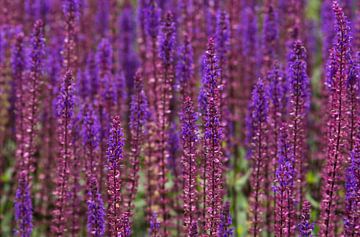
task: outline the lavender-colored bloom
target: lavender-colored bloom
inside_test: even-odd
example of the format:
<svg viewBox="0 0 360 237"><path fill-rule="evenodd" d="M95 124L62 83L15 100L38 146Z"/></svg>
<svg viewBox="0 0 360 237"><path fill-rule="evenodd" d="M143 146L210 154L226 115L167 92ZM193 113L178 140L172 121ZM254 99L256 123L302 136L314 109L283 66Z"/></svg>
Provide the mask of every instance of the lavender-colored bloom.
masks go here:
<svg viewBox="0 0 360 237"><path fill-rule="evenodd" d="M105 231L105 212L103 200L98 190L96 180L93 179L91 182L91 188L88 192L88 197L87 204L88 209L87 212L87 226L88 234L91 236L96 237L100 237L104 235Z"/></svg>
<svg viewBox="0 0 360 237"><path fill-rule="evenodd" d="M348 120L346 117L348 110L348 106L346 95L346 82L350 65L350 30L348 24L347 19L337 1L333 1L333 8L336 18L336 39L334 43L332 60L335 61L330 65L336 65L336 70L331 81L332 86L329 95L328 108L330 112L327 125L328 125L326 160L326 164L323 170L322 199L321 203L320 226L320 230L319 235L324 236L332 236L336 221L336 212L338 195L339 183L342 179L340 175L344 169L343 164L347 159L346 155L348 151L348 136Z"/></svg>
<svg viewBox="0 0 360 237"><path fill-rule="evenodd" d="M345 204L344 232L346 236L356 236L360 234L360 226L359 222L360 218L360 145L359 147L360 141L360 136L359 136L356 141L354 150L350 154L351 159L350 164L346 172L346 180L345 187L346 189Z"/></svg>
<svg viewBox="0 0 360 237"><path fill-rule="evenodd" d="M312 233L314 226L314 224L310 222L310 209L311 207L309 202L305 200L302 206L301 217L301 221L298 225L298 229L299 231L300 237L312 237Z"/></svg>
<svg viewBox="0 0 360 237"><path fill-rule="evenodd" d="M66 222L66 213L67 197L69 185L68 183L70 171L70 164L73 158L72 149L71 124L73 113L74 102L73 97L72 86L73 80L71 71L68 71L65 75L57 101L58 130L58 138L60 147L59 149L60 153L57 162L57 174L55 195L56 197L55 208L53 212L53 222L51 227L53 232L60 236L64 234Z"/></svg>
<svg viewBox="0 0 360 237"><path fill-rule="evenodd" d="M121 231L120 228L121 228L120 223L121 215L119 203L121 203L121 186L122 182L120 174L120 166L122 163L123 158L124 136L120 123L120 118L117 116L113 118L110 133L107 152L107 165L108 169L107 180L108 204L108 213L107 213L109 229L111 236L115 236Z"/></svg>
<svg viewBox="0 0 360 237"><path fill-rule="evenodd" d="M63 3L63 11L65 16L68 17L68 20L72 20L77 21L79 17L80 7L79 0L64 0Z"/></svg>
<svg viewBox="0 0 360 237"><path fill-rule="evenodd" d="M289 117L288 126L289 138L291 141L294 163L294 168L296 169L297 181L296 185L298 202L301 206L303 201L304 191L304 179L306 166L306 162L304 154L304 150L306 146L306 131L307 117L310 106L310 82L307 75L306 50L301 41L294 41L291 47L291 51L288 58L288 63L289 89L290 93L289 98Z"/></svg>
<svg viewBox="0 0 360 237"><path fill-rule="evenodd" d="M120 30L119 37L120 44L119 57L125 77L128 91L131 94L133 86L133 80L136 70L139 65L139 60L137 54L135 50L135 45L134 43L136 39L136 26L134 10L130 2L126 2L119 19L119 26Z"/></svg>
<svg viewBox="0 0 360 237"><path fill-rule="evenodd" d="M250 180L253 191L250 198L251 226L250 232L253 236L257 236L260 234L261 226L263 221L262 216L263 212L262 207L264 201L262 197L264 192L262 184L264 180L263 174L265 165L267 161L266 155L267 149L267 132L268 112L268 94L264 85L261 79L259 79L253 91L252 98L249 109L247 120L247 138L249 150L248 155L251 160L253 169Z"/></svg>
<svg viewBox="0 0 360 237"><path fill-rule="evenodd" d="M158 36L160 23L160 10L157 5L156 0L148 0L148 2L146 5L144 20L145 22L145 30L148 35L152 38L156 38Z"/></svg>
<svg viewBox="0 0 360 237"><path fill-rule="evenodd" d="M100 78L102 81L105 76L106 75L110 75L110 74L112 67L112 48L110 42L107 38L103 38L99 44L97 49L96 58L96 63L98 67Z"/></svg>
<svg viewBox="0 0 360 237"><path fill-rule="evenodd" d="M204 212L205 230L209 232L210 236L214 235L217 233L220 220L221 207L224 193L223 192L224 179L223 175L224 169L223 167L224 157L221 147L222 139L222 132L220 119L221 114L220 105L220 99L221 95L218 86L220 81L220 77L218 61L215 52L214 38L209 38L208 45L204 58L204 66L202 90L206 99L205 109L203 117L204 137L204 154L203 169L204 181L203 194L205 198L204 203Z"/></svg>
<svg viewBox="0 0 360 237"><path fill-rule="evenodd" d="M97 3L98 3L97 7L96 24L97 27L96 28L98 33L102 36L106 36L109 30L110 3L110 0L98 0Z"/></svg>
<svg viewBox="0 0 360 237"><path fill-rule="evenodd" d="M109 167L110 168L115 170L119 168L120 162L123 157L124 136L122 129L120 125L120 117L116 116L115 118L114 116L112 123L112 127L110 131L109 143L108 144L107 156Z"/></svg>
<svg viewBox="0 0 360 237"><path fill-rule="evenodd" d="M16 229L16 236L23 237L30 237L32 232L33 225L32 224L32 214L33 214L31 198L30 193L30 188L27 180L26 179L26 173L21 173L19 177L18 187L15 196L15 207L14 205L15 213L15 217L17 226Z"/></svg>
<svg viewBox="0 0 360 237"><path fill-rule="evenodd" d="M226 202L223 208L221 215L221 219L218 232L218 237L233 237L234 235L234 228L231 227L232 223L232 218L230 214L230 203L228 202Z"/></svg>
<svg viewBox="0 0 360 237"><path fill-rule="evenodd" d="M276 212L275 229L275 236L293 236L295 227L295 215L294 211L295 207L295 203L294 188L296 175L296 171L294 165L294 157L292 151L292 144L290 144L289 139L284 128L281 128L279 137L278 146L278 163L276 171L275 188L274 186L276 204L275 208Z"/></svg>
<svg viewBox="0 0 360 237"><path fill-rule="evenodd" d="M194 75L193 54L193 49L188 36L185 36L184 44L179 47L178 52L179 57L177 58L176 73L176 85L180 88L180 92L183 96L183 98L185 98L187 93L188 94L192 95L191 90L193 90L193 83L194 85L193 79Z"/></svg>
<svg viewBox="0 0 360 237"><path fill-rule="evenodd" d="M93 54L91 52L88 57L86 63L85 72L86 81L90 88L90 94L89 94L91 99L94 100L94 99L98 94L100 82L99 81L99 75L98 70L99 72L98 66L96 62L96 60Z"/></svg>
<svg viewBox="0 0 360 237"><path fill-rule="evenodd" d="M182 111L180 119L181 119L182 130L181 133L182 155L182 169L183 191L184 213L184 222L185 230L188 236L193 236L192 233L194 232L193 228L197 229L197 218L196 208L197 200L196 179L198 171L196 162L196 158L198 141L198 128L196 124L197 119L197 115L194 111L194 106L191 97L186 97L183 103ZM196 225L194 228L193 225Z"/></svg>
<svg viewBox="0 0 360 237"><path fill-rule="evenodd" d="M169 155L167 158L167 165L169 169L173 174L176 177L178 174L179 164L178 157L179 159L180 145L180 139L178 133L177 125L176 122L172 122L169 129L168 134L168 149Z"/></svg>
<svg viewBox="0 0 360 237"><path fill-rule="evenodd" d="M86 104L82 110L82 117L83 123L82 132L81 130L83 144L91 148L91 149L95 149L99 145L100 139L99 135L100 131L100 126L99 121L94 109L91 105Z"/></svg>
<svg viewBox="0 0 360 237"><path fill-rule="evenodd" d="M159 237L160 235L159 236L160 226L160 221L159 223L157 215L154 211L151 216L150 223L149 236L154 237Z"/></svg>
<svg viewBox="0 0 360 237"><path fill-rule="evenodd" d="M270 68L276 55L277 46L277 42L279 37L279 25L277 11L272 5L269 5L266 10L266 12L264 18L264 22L262 40L262 46L263 44L262 53L262 62L262 66L265 70Z"/></svg>
<svg viewBox="0 0 360 237"><path fill-rule="evenodd" d="M224 74L224 72L226 65L228 54L230 47L230 30L229 15L224 11L218 11L216 18L216 27L215 40L216 54L218 58L219 62L219 66L222 68L222 72L220 73Z"/></svg>
<svg viewBox="0 0 360 237"><path fill-rule="evenodd" d="M164 67L169 67L169 65L173 64L175 59L176 33L175 23L173 14L169 11L165 16L164 22L161 28L160 41L160 57L162 60Z"/></svg>

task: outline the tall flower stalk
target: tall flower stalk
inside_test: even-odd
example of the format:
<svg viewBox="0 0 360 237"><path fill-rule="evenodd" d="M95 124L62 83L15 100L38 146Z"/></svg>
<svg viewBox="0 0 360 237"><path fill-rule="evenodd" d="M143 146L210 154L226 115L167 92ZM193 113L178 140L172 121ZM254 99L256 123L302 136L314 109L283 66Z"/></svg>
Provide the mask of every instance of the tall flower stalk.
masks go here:
<svg viewBox="0 0 360 237"><path fill-rule="evenodd" d="M338 207L337 202L339 197L338 193L339 189L339 184L343 170L343 163L347 161L346 154L347 148L345 140L348 136L346 129L348 123L346 119L346 109L347 105L346 94L346 85L347 73L349 69L349 29L347 20L343 12L338 3L334 0L333 7L336 17L336 39L334 43L334 54L331 58L333 67L331 69L333 73L329 73L330 78L326 78L330 87L329 100L329 105L330 115L328 123L328 140L326 165L323 170L322 199L321 203L320 228L320 235L329 236L335 236L334 227L336 224L336 216L335 211Z"/></svg>
<svg viewBox="0 0 360 237"><path fill-rule="evenodd" d="M294 190L296 175L296 171L294 165L294 158L292 150L293 148L288 139L288 137L286 134L286 129L282 128L279 136L278 147L278 163L276 171L275 188L274 187L276 203L275 209L276 210L275 229L275 235L280 237L285 236L294 236L295 232L295 199Z"/></svg>
<svg viewBox="0 0 360 237"><path fill-rule="evenodd" d="M345 236L356 236L360 234L360 227L359 223L360 217L360 137L358 133L355 142L354 148L350 154L350 163L346 171L346 180L345 187L346 189L345 204L344 232Z"/></svg>
<svg viewBox="0 0 360 237"><path fill-rule="evenodd" d="M306 51L304 46L301 41L294 41L291 47L291 51L289 55L289 64L288 68L290 96L289 97L289 109L288 128L289 138L291 141L291 149L295 170L296 168L296 184L295 186L297 190L298 202L300 205L300 211L303 200L304 190L304 181L305 169L307 161L306 153L304 151L306 147L306 131L305 129L307 121L307 116L310 102L309 89L309 85L310 83L306 73Z"/></svg>
<svg viewBox="0 0 360 237"><path fill-rule="evenodd" d="M30 79L26 82L26 86L27 92L24 94L28 94L25 103L25 122L23 128L25 132L25 138L24 142L26 143L23 160L24 164L24 169L26 169L28 173L27 179L29 179L35 168L34 166L35 160L36 144L36 140L37 132L36 127L39 115L39 106L40 86L42 82L43 64L44 51L45 43L43 23L39 19L34 25L31 42L30 63L29 73L27 75ZM31 186L31 183L28 184Z"/></svg>
<svg viewBox="0 0 360 237"><path fill-rule="evenodd" d="M121 204L122 200L121 189L122 185L121 172L121 167L124 159L123 154L124 139L124 135L120 123L120 118L117 116L113 118L109 138L107 154L107 165L108 169L107 180L108 204L107 218L109 229L109 234L112 236L118 236L118 234L123 232L121 224Z"/></svg>
<svg viewBox="0 0 360 237"><path fill-rule="evenodd" d="M149 115L147 99L145 93L143 86L143 82L142 75L139 70L135 75L135 79L134 83L133 94L131 98L130 113L130 135L131 151L129 155L129 159L130 167L131 172L129 172L130 178L130 184L128 190L129 196L127 202L127 209L130 218L132 217L133 203L137 193L139 178L139 173L140 157L142 153L143 147L142 142L144 141L146 133L146 126Z"/></svg>
<svg viewBox="0 0 360 237"><path fill-rule="evenodd" d="M57 102L58 128L59 151L59 155L57 160L56 183L55 198L56 196L55 207L53 213L52 231L58 236L65 236L66 232L67 212L69 185L68 180L69 182L70 167L73 157L71 125L71 121L73 114L74 100L73 102L72 85L73 81L72 72L68 70L63 80L60 93Z"/></svg>
<svg viewBox="0 0 360 237"><path fill-rule="evenodd" d="M181 141L182 145L182 172L183 188L184 214L184 225L186 229L185 231L188 236L193 236L190 234L194 231L192 225L198 222L197 213L196 209L198 204L197 199L196 181L197 177L197 166L196 159L198 139L198 133L196 123L197 117L194 111L194 105L191 97L186 97L183 105L181 117L182 131Z"/></svg>
<svg viewBox="0 0 360 237"><path fill-rule="evenodd" d="M214 39L210 38L208 42L208 47L204 57L203 82L201 91L204 102L202 110L203 114L204 144L204 155L202 163L203 169L203 199L204 217L203 221L205 221L204 227L204 231L212 236L217 233L220 220L220 215L224 192L223 190L224 180L223 172L224 170L223 164L224 160L224 156L221 148L222 136L222 132L220 118L221 114L220 105L220 99L221 95L219 90L220 76L217 56L215 54L215 48Z"/></svg>
<svg viewBox="0 0 360 237"><path fill-rule="evenodd" d="M263 203L264 189L263 184L264 176L263 178L264 166L267 161L267 147L266 138L268 135L268 97L266 89L261 79L259 79L253 91L252 98L249 108L249 112L247 120L247 137L249 149L250 149L249 154L250 160L252 164L252 171L250 179L252 190L250 198L250 217L251 223L250 234L255 237L260 235L263 225L264 220Z"/></svg>

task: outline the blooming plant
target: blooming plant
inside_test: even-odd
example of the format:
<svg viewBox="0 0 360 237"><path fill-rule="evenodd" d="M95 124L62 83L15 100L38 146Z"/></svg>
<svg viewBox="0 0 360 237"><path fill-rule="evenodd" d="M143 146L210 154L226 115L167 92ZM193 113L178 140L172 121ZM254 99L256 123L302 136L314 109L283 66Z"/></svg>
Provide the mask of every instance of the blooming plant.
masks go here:
<svg viewBox="0 0 360 237"><path fill-rule="evenodd" d="M360 1L340 0L206 0L11 0L2 0L0 22L0 236L43 237L107 236L112 237L146 236L159 237L238 237L242 236L311 237L360 236Z"/></svg>

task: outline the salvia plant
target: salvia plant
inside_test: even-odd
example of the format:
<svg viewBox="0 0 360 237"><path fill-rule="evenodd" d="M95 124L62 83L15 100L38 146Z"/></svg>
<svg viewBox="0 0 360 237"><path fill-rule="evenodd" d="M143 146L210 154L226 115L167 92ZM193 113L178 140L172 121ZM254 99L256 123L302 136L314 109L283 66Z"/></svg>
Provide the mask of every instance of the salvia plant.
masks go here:
<svg viewBox="0 0 360 237"><path fill-rule="evenodd" d="M360 1L342 0L206 0L122 0L1 0L0 33L0 236L38 237L57 236L125 237L136 236L165 237L263 237L360 236Z"/></svg>

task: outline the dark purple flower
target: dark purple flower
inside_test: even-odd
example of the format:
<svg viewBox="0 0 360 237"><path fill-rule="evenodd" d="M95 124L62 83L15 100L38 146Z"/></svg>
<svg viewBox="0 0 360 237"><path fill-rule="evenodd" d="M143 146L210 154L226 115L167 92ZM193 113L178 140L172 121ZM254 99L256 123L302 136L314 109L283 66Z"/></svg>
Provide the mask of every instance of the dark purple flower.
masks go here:
<svg viewBox="0 0 360 237"><path fill-rule="evenodd" d="M194 76L193 49L188 36L185 36L184 43L184 44L179 47L178 51L178 55L176 69L176 84L180 89L180 93L182 94L183 98L186 98L186 94L190 95L194 94L191 91L193 90L194 82Z"/></svg>
<svg viewBox="0 0 360 237"><path fill-rule="evenodd" d="M275 186L274 188L276 204L275 208L276 212L275 218L275 236L290 236L294 235L295 227L295 201L294 188L296 176L296 171L294 165L294 158L292 150L292 145L289 141L285 128L281 128L280 131L278 143L278 163L276 171Z"/></svg>
<svg viewBox="0 0 360 237"><path fill-rule="evenodd" d="M234 235L234 228L231 227L232 223L232 218L230 214L230 203L228 202L226 202L223 208L221 215L221 221L219 227L218 233L218 237L233 237Z"/></svg>
<svg viewBox="0 0 360 237"><path fill-rule="evenodd" d="M294 167L296 171L297 178L296 189L298 189L298 203L302 206L304 191L304 179L307 160L306 162L304 152L306 145L306 128L309 106L310 108L310 82L307 74L306 53L306 49L301 41L294 41L291 47L291 51L288 58L288 68L289 98L289 109L288 128L289 138L291 141L294 163Z"/></svg>
<svg viewBox="0 0 360 237"><path fill-rule="evenodd" d="M87 226L88 234L91 236L95 237L99 237L104 236L105 230L105 212L103 200L97 186L96 180L93 178L90 185L90 189L87 194L88 195L87 206L88 207L87 214Z"/></svg>
<svg viewBox="0 0 360 237"><path fill-rule="evenodd" d="M278 49L277 45L278 46L277 42L279 39L279 24L278 20L277 9L273 6L270 4L271 5L267 6L264 18L264 23L262 37L262 46L263 44L262 51L262 66L265 70L265 74L267 69L268 70L269 70L274 62L273 61L275 58Z"/></svg>
<svg viewBox="0 0 360 237"><path fill-rule="evenodd" d="M150 225L149 236L154 237L159 237L160 235L159 236L160 226L160 221L159 223L157 215L154 211L151 216L150 223Z"/></svg>
<svg viewBox="0 0 360 237"><path fill-rule="evenodd" d="M120 227L121 213L120 204L122 200L121 193L121 183L122 185L121 172L120 167L123 161L124 157L123 153L124 141L124 136L120 122L120 118L117 116L113 118L111 126L107 152L107 182L108 202L108 206L107 219L109 227L109 233L113 236L117 236L120 231L121 225Z"/></svg>
<svg viewBox="0 0 360 237"><path fill-rule="evenodd" d="M334 76L326 81L331 81L331 91L329 92L328 109L330 111L327 125L328 129L327 138L327 152L326 164L323 170L322 199L321 203L320 226L320 230L319 234L322 236L327 236L333 233L336 217L337 201L338 197L339 181L343 179L340 175L344 169L343 164L347 159L346 155L348 151L347 140L349 131L346 129L348 125L348 120L346 116L348 106L346 96L346 81L350 65L349 61L350 57L350 31L346 17L343 12L338 3L334 0L333 7L336 18L336 36L333 48L333 54L330 60L335 60L330 64L335 66L335 71L329 75Z"/></svg>
<svg viewBox="0 0 360 237"><path fill-rule="evenodd" d="M109 30L110 12L110 0L98 0L97 2L97 6L96 25L97 26L96 28L98 33L102 36L106 36Z"/></svg>
<svg viewBox="0 0 360 237"><path fill-rule="evenodd" d="M346 171L346 181L345 186L346 190L345 203L344 232L346 236L356 236L360 234L360 226L359 222L360 218L360 136L358 133L355 141L355 145L353 150L350 154L350 158L351 158L349 166Z"/></svg>
<svg viewBox="0 0 360 237"><path fill-rule="evenodd" d="M160 10L157 5L157 1L155 0L148 0L148 3L147 1L145 11L144 18L145 28L146 32L151 38L155 38L157 37L159 33L160 21Z"/></svg>
<svg viewBox="0 0 360 237"><path fill-rule="evenodd" d="M251 226L250 233L254 236L258 236L262 227L263 217L263 212L262 207L264 200L262 199L264 192L262 184L264 180L264 166L267 161L267 149L268 119L268 94L261 79L259 79L253 91L247 118L247 129L248 155L252 163L252 171L250 181L252 187L252 191L250 199L250 204Z"/></svg>
<svg viewBox="0 0 360 237"><path fill-rule="evenodd" d="M26 179L26 173L21 173L20 172L18 185L15 196L15 203L14 207L15 211L15 217L17 226L16 229L16 236L23 237L30 237L32 233L33 224L32 223L33 216L32 203L30 193L30 188L27 180Z"/></svg>
<svg viewBox="0 0 360 237"><path fill-rule="evenodd" d="M136 34L136 24L135 20L136 20L133 7L131 3L127 2L124 6L119 19L119 26L120 30L119 37L120 44L119 57L122 68L126 81L126 83L129 94L131 94L133 86L133 79L136 71L139 65L139 61L138 56L135 50Z"/></svg>
<svg viewBox="0 0 360 237"><path fill-rule="evenodd" d="M312 233L314 226L314 224L310 222L310 218L311 206L309 202L305 200L302 206L300 223L298 224L298 228L300 235L300 237L312 237Z"/></svg>
<svg viewBox="0 0 360 237"><path fill-rule="evenodd" d="M210 236L214 235L217 233L220 220L220 215L224 192L223 193L224 178L223 174L224 170L224 157L221 146L222 140L222 132L220 118L221 114L220 105L220 100L221 94L218 86L220 82L220 75L218 61L215 52L214 38L209 38L207 50L204 57L204 61L202 92L206 99L203 117L204 139L203 177L204 181L203 193L204 197L204 211L205 231L209 232Z"/></svg>
<svg viewBox="0 0 360 237"><path fill-rule="evenodd" d="M71 125L73 114L73 110L74 104L72 88L73 79L71 71L68 71L63 79L61 89L57 101L58 130L59 152L59 156L57 159L56 188L54 193L56 198L53 214L52 226L51 227L53 232L60 236L64 234L67 216L66 213L66 209L69 187L69 183L70 165L73 159L72 138Z"/></svg>
<svg viewBox="0 0 360 237"><path fill-rule="evenodd" d="M197 116L194 110L194 105L191 97L186 97L183 103L181 118L180 116L182 128L181 133L182 155L182 169L183 191L184 213L184 225L186 229L186 233L190 236L193 231L193 225L197 223L197 195L196 184L197 172L198 174L196 159L198 140L198 129L196 124L197 120Z"/></svg>

